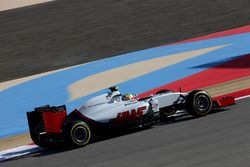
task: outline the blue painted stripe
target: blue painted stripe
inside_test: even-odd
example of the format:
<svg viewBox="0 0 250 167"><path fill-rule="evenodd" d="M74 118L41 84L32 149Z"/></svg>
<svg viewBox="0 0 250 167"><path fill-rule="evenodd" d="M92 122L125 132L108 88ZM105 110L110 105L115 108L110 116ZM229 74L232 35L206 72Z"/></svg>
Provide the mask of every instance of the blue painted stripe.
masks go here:
<svg viewBox="0 0 250 167"><path fill-rule="evenodd" d="M158 47L121 55L119 56L96 61L53 74L36 79L16 86L0 92L0 105L2 117L0 119L0 137L25 131L27 130L27 124L25 112L33 109L34 107L46 104L58 105L65 104L69 98L69 95L67 91L68 86L77 81L100 72L126 65L159 57L188 51L228 44L232 44L232 45L204 55L178 63L169 67L164 68L146 75L119 84L122 91L127 92L141 93L154 88L196 73L208 68L210 67L197 68L196 66L209 63L217 64L234 58L237 56L250 53L249 40L250 42L250 33L244 33L246 34L235 35L226 37L175 45ZM103 90L79 99L67 104L70 111L91 97L106 91L107 90Z"/></svg>

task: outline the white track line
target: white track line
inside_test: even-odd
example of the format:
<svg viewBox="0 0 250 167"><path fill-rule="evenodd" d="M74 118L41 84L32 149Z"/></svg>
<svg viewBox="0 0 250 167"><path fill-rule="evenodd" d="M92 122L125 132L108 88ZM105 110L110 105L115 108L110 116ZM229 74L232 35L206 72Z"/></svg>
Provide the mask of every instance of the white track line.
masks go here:
<svg viewBox="0 0 250 167"><path fill-rule="evenodd" d="M0 0L0 12L2 11L14 9L28 6L44 3L49 2L54 0Z"/></svg>
<svg viewBox="0 0 250 167"><path fill-rule="evenodd" d="M0 162L3 161L18 157L19 157L33 153L38 152L42 150L43 149L38 146L34 144L29 144L27 145L26 145L10 149L4 150L5 151L0 151Z"/></svg>
<svg viewBox="0 0 250 167"><path fill-rule="evenodd" d="M247 95L245 96L240 97L234 99L237 100L235 101L243 99L248 98L250 97L250 95Z"/></svg>

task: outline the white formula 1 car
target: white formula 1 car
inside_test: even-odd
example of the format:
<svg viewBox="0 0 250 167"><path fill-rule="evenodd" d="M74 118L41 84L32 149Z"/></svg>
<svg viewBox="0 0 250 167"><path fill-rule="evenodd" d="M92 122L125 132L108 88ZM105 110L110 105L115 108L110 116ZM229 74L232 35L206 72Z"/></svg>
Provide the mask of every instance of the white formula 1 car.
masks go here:
<svg viewBox="0 0 250 167"><path fill-rule="evenodd" d="M228 105L236 103L235 102L233 97L226 97L221 100L213 101L208 93L202 90L195 90L188 93L177 92L173 92L169 90L162 90L153 95L144 98L138 99L136 95L129 94L121 95L117 87L110 87L110 92L93 98L88 101L78 109L76 109L68 115L66 113L66 107L64 106L54 107L46 106L35 108L35 111L27 112L28 121L30 130L31 137L35 144L44 147L69 144L77 147L84 146L90 142L93 137L103 135L118 130L128 129L138 127L149 127L157 123L161 120L166 120L167 118L177 116L181 114L189 114L195 117L201 117L210 113L213 108Z"/></svg>

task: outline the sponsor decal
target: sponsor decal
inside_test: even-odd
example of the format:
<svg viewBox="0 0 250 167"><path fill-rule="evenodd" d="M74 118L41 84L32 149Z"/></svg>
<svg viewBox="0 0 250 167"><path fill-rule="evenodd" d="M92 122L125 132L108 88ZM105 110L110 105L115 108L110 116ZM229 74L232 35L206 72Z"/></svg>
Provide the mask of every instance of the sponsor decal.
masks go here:
<svg viewBox="0 0 250 167"><path fill-rule="evenodd" d="M143 106L136 109L133 109L130 111L119 112L117 115L116 120L115 118L116 123L121 123L125 121L136 120L138 118L142 118L143 114L143 112L146 108L146 106Z"/></svg>

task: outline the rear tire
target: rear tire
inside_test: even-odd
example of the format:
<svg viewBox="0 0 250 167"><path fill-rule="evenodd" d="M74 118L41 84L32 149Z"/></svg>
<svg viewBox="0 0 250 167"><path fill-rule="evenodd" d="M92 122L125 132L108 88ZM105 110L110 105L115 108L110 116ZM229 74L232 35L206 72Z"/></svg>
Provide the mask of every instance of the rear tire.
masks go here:
<svg viewBox="0 0 250 167"><path fill-rule="evenodd" d="M85 122L79 121L75 121L77 122L73 122L70 127L68 132L69 138L70 141L73 146L80 147L87 145L89 142L91 137L91 133L90 128Z"/></svg>
<svg viewBox="0 0 250 167"><path fill-rule="evenodd" d="M206 91L200 90L195 90L191 92L190 92L187 97L187 109L189 113L195 117L201 117L206 115L210 113L212 106L212 102L211 97Z"/></svg>

